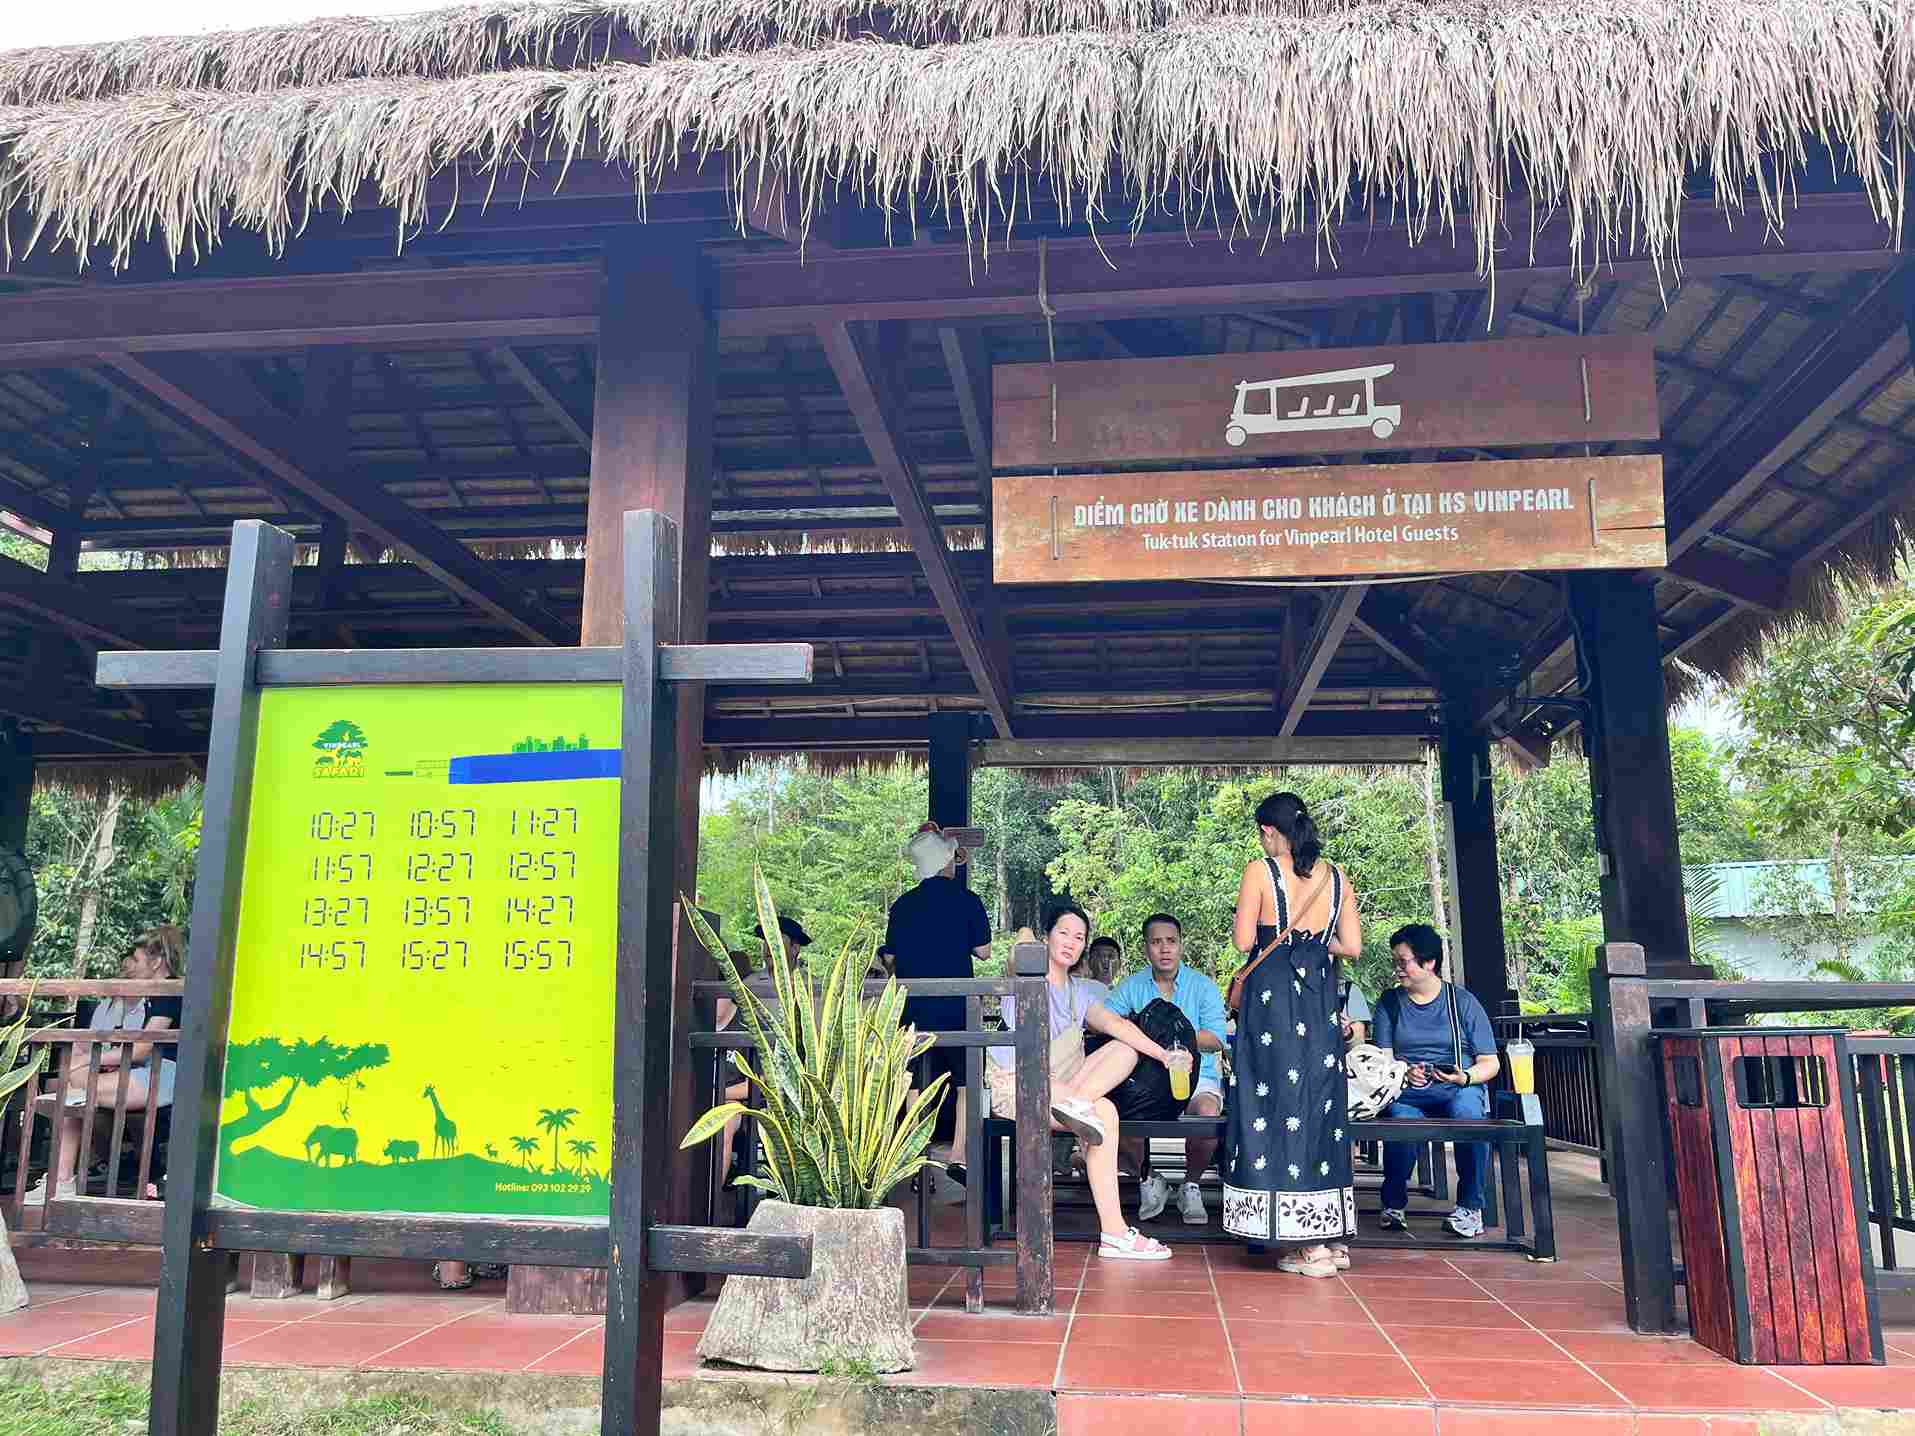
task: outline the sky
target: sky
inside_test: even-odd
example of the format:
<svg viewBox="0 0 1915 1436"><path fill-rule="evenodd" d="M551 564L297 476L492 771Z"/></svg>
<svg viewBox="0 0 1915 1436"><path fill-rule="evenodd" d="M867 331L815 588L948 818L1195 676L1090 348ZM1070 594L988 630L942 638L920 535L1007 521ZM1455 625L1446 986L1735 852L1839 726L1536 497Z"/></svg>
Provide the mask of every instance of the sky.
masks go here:
<svg viewBox="0 0 1915 1436"><path fill-rule="evenodd" d="M0 8L0 50L38 46L97 42L160 34L187 34L303 21L323 16L400 14L438 8L431 0L189 0L184 4L159 9L146 0L90 0L74 6L34 4L26 0L12 0Z"/></svg>

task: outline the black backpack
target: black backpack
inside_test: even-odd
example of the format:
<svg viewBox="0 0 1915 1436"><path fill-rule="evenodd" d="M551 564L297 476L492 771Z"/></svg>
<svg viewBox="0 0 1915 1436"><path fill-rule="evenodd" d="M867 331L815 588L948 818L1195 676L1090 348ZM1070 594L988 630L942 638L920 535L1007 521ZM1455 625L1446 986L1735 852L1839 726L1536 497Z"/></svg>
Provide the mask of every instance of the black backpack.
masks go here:
<svg viewBox="0 0 1915 1436"><path fill-rule="evenodd" d="M1169 1070L1160 1062L1140 1057L1131 1074L1108 1094L1122 1121L1169 1121L1181 1117L1188 1098L1180 1102L1171 1095ZM1145 1034L1166 1049L1179 1042L1193 1056L1192 1089L1197 1078L1199 1057L1194 1026L1179 1008L1159 996L1132 1019ZM1086 1041L1087 1054L1112 1040L1099 1034Z"/></svg>

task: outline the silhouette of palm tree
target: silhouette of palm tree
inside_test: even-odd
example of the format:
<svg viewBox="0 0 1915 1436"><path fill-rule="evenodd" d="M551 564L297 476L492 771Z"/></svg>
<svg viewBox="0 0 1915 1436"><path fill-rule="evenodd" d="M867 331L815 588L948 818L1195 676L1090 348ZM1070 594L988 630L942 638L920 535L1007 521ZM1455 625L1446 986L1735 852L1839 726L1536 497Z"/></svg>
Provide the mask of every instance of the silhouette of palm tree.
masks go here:
<svg viewBox="0 0 1915 1436"><path fill-rule="evenodd" d="M529 1162L525 1159L538 1148L538 1139L533 1137L515 1136L510 1139L516 1153L520 1155L522 1160L522 1166L529 1167Z"/></svg>
<svg viewBox="0 0 1915 1436"><path fill-rule="evenodd" d="M578 1109L567 1107L558 1109L542 1109L536 1125L552 1134L554 1149L553 1171L560 1171L560 1158L559 1133L571 1126Z"/></svg>
<svg viewBox="0 0 1915 1436"><path fill-rule="evenodd" d="M567 1145L579 1162L578 1172L582 1176L584 1171L583 1164L585 1158L595 1153L596 1147L595 1141L584 1139L572 1139Z"/></svg>

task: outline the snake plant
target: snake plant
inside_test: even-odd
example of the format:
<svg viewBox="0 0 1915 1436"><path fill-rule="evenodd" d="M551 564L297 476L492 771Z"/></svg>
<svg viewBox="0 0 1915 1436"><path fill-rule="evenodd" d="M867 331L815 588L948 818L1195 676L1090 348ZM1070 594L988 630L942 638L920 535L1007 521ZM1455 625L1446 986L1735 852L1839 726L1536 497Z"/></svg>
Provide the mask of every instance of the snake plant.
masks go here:
<svg viewBox="0 0 1915 1436"><path fill-rule="evenodd" d="M0 1103L35 1075L41 1065L40 1054L36 1052L28 1062L19 1065L19 1055L26 1038L32 994L30 990L22 1005L18 1020L9 1027L0 1030Z"/></svg>
<svg viewBox="0 0 1915 1436"><path fill-rule="evenodd" d="M726 1101L696 1120L680 1147L689 1148L712 1138L733 1118L749 1114L758 1124L766 1175L737 1178L790 1204L840 1209L870 1209L884 1204L889 1192L927 1166L926 1152L949 1079L943 1073L913 1098L910 1064L933 1045L934 1039L900 1023L905 996L893 978L876 998L864 998L865 961L860 955L861 923L818 980L787 955L783 941L767 942L773 1002L768 1004L746 984L726 948L689 898L679 898L698 939L720 966L740 1013L734 1029L752 1035L755 1053L736 1052L738 1071L762 1095L762 1110ZM761 871L754 867L753 886L762 932L780 933L775 904Z"/></svg>

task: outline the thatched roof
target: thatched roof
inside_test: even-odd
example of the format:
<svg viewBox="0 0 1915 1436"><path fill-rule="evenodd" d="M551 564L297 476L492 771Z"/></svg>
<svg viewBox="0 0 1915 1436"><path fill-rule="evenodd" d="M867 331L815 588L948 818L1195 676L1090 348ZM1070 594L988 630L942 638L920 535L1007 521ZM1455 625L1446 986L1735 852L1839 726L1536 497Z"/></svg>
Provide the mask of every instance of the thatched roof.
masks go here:
<svg viewBox="0 0 1915 1436"><path fill-rule="evenodd" d="M1790 180L1825 146L1864 185L1882 216L1899 219L1915 69L1914 0L900 0L649 0L636 4L530 3L0 55L0 194L14 254L35 232L115 257L149 236L190 256L237 224L280 244L316 210L365 203L366 186L409 227L427 220L427 183L458 162L481 177L464 194L476 201L504 165L536 159L551 184L567 160L599 158L631 172L640 193L685 160L722 155L741 190L781 180L805 212L839 190L908 222L932 211L975 234L1003 226L1043 191L1078 223L1169 210L1262 236L1295 234L1391 206L1415 225L1471 232L1486 271L1498 243L1522 244L1533 215L1562 211L1585 263L1626 250L1671 260L1678 205L1700 179L1727 205L1782 223Z"/></svg>

